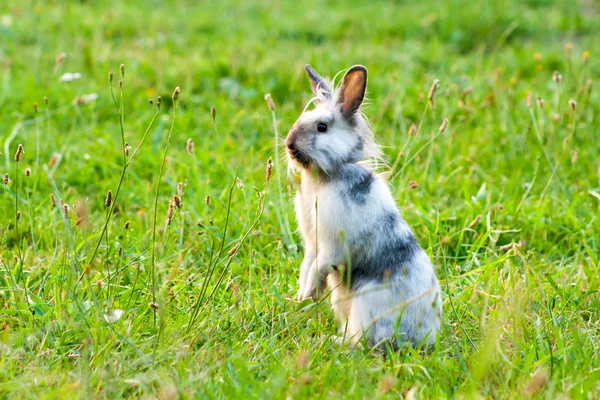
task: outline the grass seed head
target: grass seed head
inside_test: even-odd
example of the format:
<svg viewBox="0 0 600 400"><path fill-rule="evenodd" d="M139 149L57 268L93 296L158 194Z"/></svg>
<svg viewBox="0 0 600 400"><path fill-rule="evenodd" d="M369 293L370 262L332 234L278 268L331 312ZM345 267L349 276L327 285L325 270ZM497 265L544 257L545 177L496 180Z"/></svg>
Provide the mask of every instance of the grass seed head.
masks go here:
<svg viewBox="0 0 600 400"><path fill-rule="evenodd" d="M37 102L34 102L33 104L34 112L37 113L38 113L38 106Z"/></svg>
<svg viewBox="0 0 600 400"><path fill-rule="evenodd" d="M23 152L23 148L22 144L19 144L17 150L15 154L15 161L19 162L24 151Z"/></svg>
<svg viewBox="0 0 600 400"><path fill-rule="evenodd" d="M210 205L210 195L206 195L205 199L205 203L207 206Z"/></svg>
<svg viewBox="0 0 600 400"><path fill-rule="evenodd" d="M177 86L174 91L172 95L172 98L175 103L178 100L180 92L180 88L181 87Z"/></svg>
<svg viewBox="0 0 600 400"><path fill-rule="evenodd" d="M578 158L578 152L576 151L574 152L573 152L571 160L572 164L575 164L577 162Z"/></svg>
<svg viewBox="0 0 600 400"><path fill-rule="evenodd" d="M554 71L553 76L553 80L557 83L561 83L562 79L562 75L557 71Z"/></svg>
<svg viewBox="0 0 600 400"><path fill-rule="evenodd" d="M182 204L181 196L175 195L173 197L173 202L174 206L178 209L181 208Z"/></svg>
<svg viewBox="0 0 600 400"><path fill-rule="evenodd" d="M217 112L216 106L212 106L210 110L211 116L213 123L217 122L216 121L216 110Z"/></svg>
<svg viewBox="0 0 600 400"><path fill-rule="evenodd" d="M468 226L469 229L473 229L480 221L482 217L481 215L477 215L475 218Z"/></svg>
<svg viewBox="0 0 600 400"><path fill-rule="evenodd" d="M239 189L243 189L244 188L244 184L240 178L238 177L236 177L236 185L237 185Z"/></svg>
<svg viewBox="0 0 600 400"><path fill-rule="evenodd" d="M531 91L528 91L526 96L526 100L527 106L528 108L532 108L532 95Z"/></svg>
<svg viewBox="0 0 600 400"><path fill-rule="evenodd" d="M68 219L69 217L69 206L67 204L63 204L62 207L62 211L65 218Z"/></svg>
<svg viewBox="0 0 600 400"><path fill-rule="evenodd" d="M439 132L442 133L445 131L448 125L448 121L449 122L447 118L445 118L442 123L439 129Z"/></svg>
<svg viewBox="0 0 600 400"><path fill-rule="evenodd" d="M511 243L506 244L499 247L497 248L501 251L508 251L513 249L517 246L515 242L511 242Z"/></svg>
<svg viewBox="0 0 600 400"><path fill-rule="evenodd" d="M539 97L538 96L536 103L537 101L537 104L538 108L543 109L544 107L544 102L543 98Z"/></svg>
<svg viewBox="0 0 600 400"><path fill-rule="evenodd" d="M129 221L126 221L124 225L124 229L127 230L129 229L130 223Z"/></svg>
<svg viewBox="0 0 600 400"><path fill-rule="evenodd" d="M276 108L275 104L270 93L267 93L264 97L267 103L268 107L270 111L274 111Z"/></svg>
<svg viewBox="0 0 600 400"><path fill-rule="evenodd" d="M3 178L3 182L5 186L6 185L8 184L10 180L8 174L6 173Z"/></svg>
<svg viewBox="0 0 600 400"><path fill-rule="evenodd" d="M163 97L159 96L157 98L157 106L159 110L161 108L162 98Z"/></svg>
<svg viewBox="0 0 600 400"><path fill-rule="evenodd" d="M126 141L125 145L125 149L124 149L126 157L127 155L128 157L132 148Z"/></svg>
<svg viewBox="0 0 600 400"><path fill-rule="evenodd" d="M26 168L25 173L25 174L28 178L31 174L31 170L28 166L28 168Z"/></svg>
<svg viewBox="0 0 600 400"><path fill-rule="evenodd" d="M419 185L416 181L412 180L410 181L409 182L409 186L412 188L410 189L415 189L419 187Z"/></svg>
<svg viewBox="0 0 600 400"><path fill-rule="evenodd" d="M50 195L51 205L54 209L57 205L56 200L54 195L52 192Z"/></svg>
<svg viewBox="0 0 600 400"><path fill-rule="evenodd" d="M237 243L233 248L229 250L228 255L229 257L233 257L236 254L240 247L241 243Z"/></svg>
<svg viewBox="0 0 600 400"><path fill-rule="evenodd" d="M152 302L149 303L149 308L150 308L155 311L159 309L159 307L156 303Z"/></svg>
<svg viewBox="0 0 600 400"><path fill-rule="evenodd" d="M440 85L440 83L438 79L434 79L432 85L428 94L428 99L430 103L432 108L435 108L435 104L434 100L435 94Z"/></svg>
<svg viewBox="0 0 600 400"><path fill-rule="evenodd" d="M461 93L460 98L464 100L464 98L471 94L473 92L473 88L472 87L468 87L461 91Z"/></svg>
<svg viewBox="0 0 600 400"><path fill-rule="evenodd" d="M169 206L167 212L167 224L170 225L174 216L174 207L175 205L173 201L169 201Z"/></svg>
<svg viewBox="0 0 600 400"><path fill-rule="evenodd" d="M48 97L46 96L44 96L44 101L45 105L48 105Z"/></svg>
<svg viewBox="0 0 600 400"><path fill-rule="evenodd" d="M415 136L417 133L418 128L417 128L416 124L412 123L410 127L408 132L409 136Z"/></svg>
<svg viewBox="0 0 600 400"><path fill-rule="evenodd" d="M106 208L110 208L112 204L113 196L112 190L109 189L106 196L105 204Z"/></svg>
<svg viewBox="0 0 600 400"><path fill-rule="evenodd" d="M179 182L177 186L177 190L178 196L182 196L183 192L183 187L182 182Z"/></svg>
<svg viewBox="0 0 600 400"><path fill-rule="evenodd" d="M266 182L269 182L271 178L273 165L271 158L269 158L267 162L266 171Z"/></svg>
<svg viewBox="0 0 600 400"><path fill-rule="evenodd" d="M16 214L16 219L18 222L21 218L21 212L19 209Z"/></svg>
<svg viewBox="0 0 600 400"><path fill-rule="evenodd" d="M428 99L431 100L434 98L436 92L440 85L440 83L438 79L434 79L432 85L428 94Z"/></svg>
<svg viewBox="0 0 600 400"><path fill-rule="evenodd" d="M194 153L194 143L192 139L190 138L188 138L186 145L186 150L190 155Z"/></svg>
<svg viewBox="0 0 600 400"><path fill-rule="evenodd" d="M575 100L574 99L570 99L568 102L569 106L573 112L574 111L575 111L577 107L577 104Z"/></svg>
<svg viewBox="0 0 600 400"><path fill-rule="evenodd" d="M122 79L124 79L125 71L125 66L126 65L122 64L120 66L120 74Z"/></svg>
<svg viewBox="0 0 600 400"><path fill-rule="evenodd" d="M114 76L113 72L109 72L108 77L109 79L109 83L112 84L114 77Z"/></svg>

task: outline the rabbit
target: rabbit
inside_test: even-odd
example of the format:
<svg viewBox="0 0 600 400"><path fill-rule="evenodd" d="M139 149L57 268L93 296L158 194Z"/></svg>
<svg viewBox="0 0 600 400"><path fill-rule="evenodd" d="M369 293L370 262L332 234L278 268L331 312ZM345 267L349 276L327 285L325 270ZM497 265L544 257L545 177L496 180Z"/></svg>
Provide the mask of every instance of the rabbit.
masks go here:
<svg viewBox="0 0 600 400"><path fill-rule="evenodd" d="M285 145L290 168L300 173L300 184L295 200L295 209L299 230L302 234L305 251L300 270L298 300L316 299L322 295L327 284L331 290L331 300L334 313L342 328L341 340L352 344L367 343L370 348L391 345L396 351L403 345L425 348L435 344L442 317L441 291L432 263L398 210L387 183L382 175L375 173L375 166L368 160L381 160L380 148L376 145L368 122L361 109L367 86L367 68L357 64L347 70L339 87L321 77L309 64L305 66L315 96L288 132ZM316 106L308 111L311 102Z"/></svg>

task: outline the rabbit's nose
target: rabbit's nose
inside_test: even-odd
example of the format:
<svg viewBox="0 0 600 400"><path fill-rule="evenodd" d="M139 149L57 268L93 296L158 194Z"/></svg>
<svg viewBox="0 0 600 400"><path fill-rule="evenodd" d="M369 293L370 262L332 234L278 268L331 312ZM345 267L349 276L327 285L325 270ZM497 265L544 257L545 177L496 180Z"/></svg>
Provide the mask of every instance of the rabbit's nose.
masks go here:
<svg viewBox="0 0 600 400"><path fill-rule="evenodd" d="M286 142L286 146L290 151L294 151L295 149L295 145L293 140L289 140L289 138Z"/></svg>
<svg viewBox="0 0 600 400"><path fill-rule="evenodd" d="M286 146L289 151L293 152L297 151L296 140L298 136L298 130L294 127L292 127L289 132L286 139Z"/></svg>

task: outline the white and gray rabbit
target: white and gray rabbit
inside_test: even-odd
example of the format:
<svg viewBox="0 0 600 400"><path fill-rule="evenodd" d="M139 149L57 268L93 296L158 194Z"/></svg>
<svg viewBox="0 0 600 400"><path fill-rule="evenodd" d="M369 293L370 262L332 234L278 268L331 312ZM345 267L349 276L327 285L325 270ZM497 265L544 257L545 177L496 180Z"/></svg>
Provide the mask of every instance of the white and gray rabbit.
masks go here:
<svg viewBox="0 0 600 400"><path fill-rule="evenodd" d="M442 313L440 287L430 260L399 212L386 181L372 169L366 161L379 159L380 153L366 119L360 109L367 88L367 69L359 64L348 69L339 88L325 80L307 64L306 68L314 95L314 108L303 112L291 128L286 139L287 151L291 166L301 172L301 181L295 205L299 228L304 239L305 255L300 270L298 299L303 300L320 296L327 285L331 288L331 300L334 311L340 323L343 337L352 343L358 343L364 335L371 348L389 342L396 350L402 344L426 347L435 343L437 333L440 328Z"/></svg>

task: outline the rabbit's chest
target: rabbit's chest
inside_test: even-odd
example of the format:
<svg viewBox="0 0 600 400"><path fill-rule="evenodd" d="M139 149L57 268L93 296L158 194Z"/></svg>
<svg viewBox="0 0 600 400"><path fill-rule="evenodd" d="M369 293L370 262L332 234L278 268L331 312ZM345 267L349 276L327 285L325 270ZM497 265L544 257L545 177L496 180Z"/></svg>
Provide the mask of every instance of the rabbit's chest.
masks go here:
<svg viewBox="0 0 600 400"><path fill-rule="evenodd" d="M314 191L303 191L298 194L296 209L301 231L306 239L313 241L317 237L320 244L327 246L336 245L345 240L353 237L366 222L364 218L369 218L370 212L366 211L364 205L348 202L347 198L338 186L322 186Z"/></svg>

